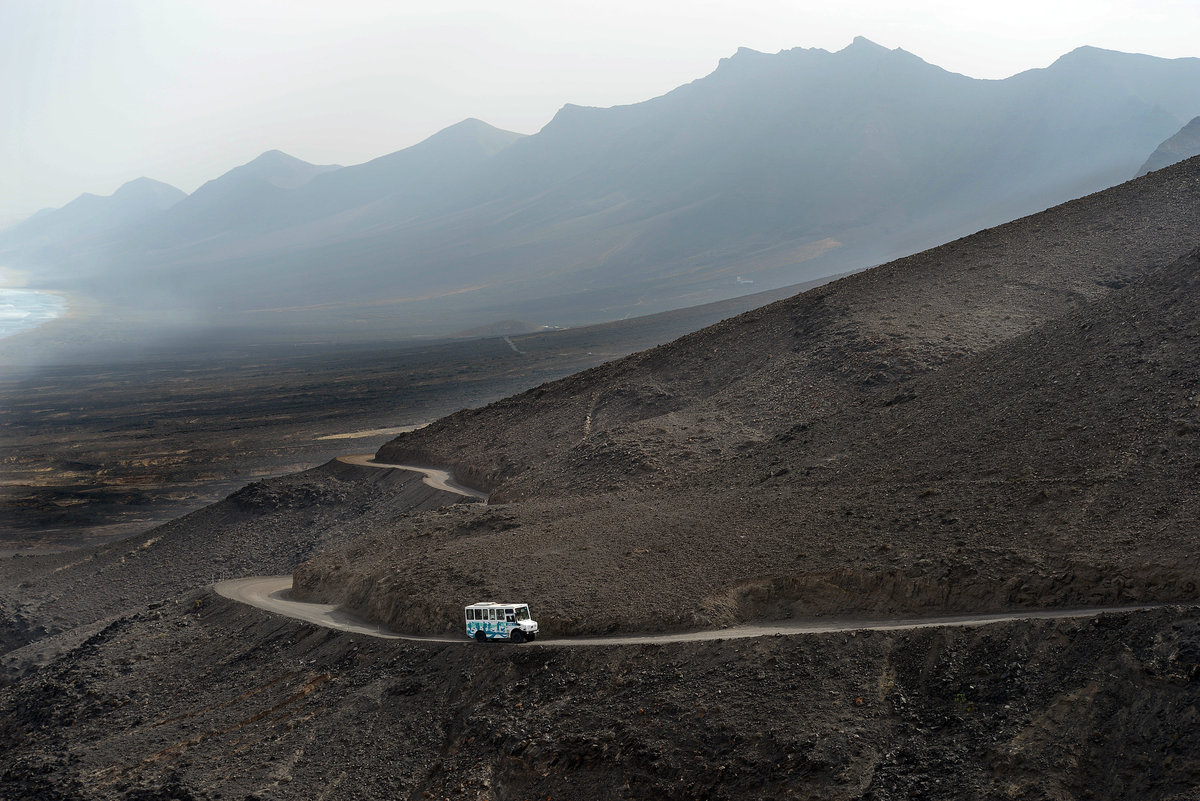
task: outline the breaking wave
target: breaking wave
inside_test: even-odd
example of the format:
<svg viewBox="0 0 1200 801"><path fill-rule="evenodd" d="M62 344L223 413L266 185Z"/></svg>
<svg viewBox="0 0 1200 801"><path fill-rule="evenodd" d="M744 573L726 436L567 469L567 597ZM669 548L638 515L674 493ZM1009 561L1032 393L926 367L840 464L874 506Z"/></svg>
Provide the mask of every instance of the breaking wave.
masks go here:
<svg viewBox="0 0 1200 801"><path fill-rule="evenodd" d="M0 339L30 329L61 316L66 311L67 305L64 299L59 295L31 289L0 287Z"/></svg>

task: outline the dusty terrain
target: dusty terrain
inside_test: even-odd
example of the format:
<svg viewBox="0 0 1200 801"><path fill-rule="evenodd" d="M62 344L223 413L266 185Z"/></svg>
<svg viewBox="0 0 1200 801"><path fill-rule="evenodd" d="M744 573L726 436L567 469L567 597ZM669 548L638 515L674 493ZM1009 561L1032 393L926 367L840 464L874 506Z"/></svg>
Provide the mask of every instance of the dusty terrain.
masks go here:
<svg viewBox="0 0 1200 801"><path fill-rule="evenodd" d="M453 467L458 480L492 493L484 507L426 486L416 473L331 462L303 473L255 482L222 501L130 540L0 564L3 676L0 692L0 796L18 798L830 798L1195 799L1200 791L1200 633L1196 509L1200 507L1200 163L1196 158L1119 187L787 299L655 348L440 421L381 447L377 459ZM453 632L465 601L502 596L529 600L546 636L717 629L742 622L1169 602L1181 605L1077 621L1020 621L971 630L838 634L582 649L379 641L293 622L220 598L204 586L219 578L292 572L299 598L328 602L399 631Z"/></svg>

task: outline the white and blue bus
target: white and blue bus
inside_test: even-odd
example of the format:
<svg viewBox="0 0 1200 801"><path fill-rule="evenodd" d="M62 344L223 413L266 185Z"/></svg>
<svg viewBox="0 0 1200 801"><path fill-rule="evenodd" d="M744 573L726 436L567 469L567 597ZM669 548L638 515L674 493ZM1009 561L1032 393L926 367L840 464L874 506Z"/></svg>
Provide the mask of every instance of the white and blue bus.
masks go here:
<svg viewBox="0 0 1200 801"><path fill-rule="evenodd" d="M516 643L535 640L538 630L538 623L531 619L528 605L521 603L480 602L465 607L466 635L482 643L488 640L506 640Z"/></svg>

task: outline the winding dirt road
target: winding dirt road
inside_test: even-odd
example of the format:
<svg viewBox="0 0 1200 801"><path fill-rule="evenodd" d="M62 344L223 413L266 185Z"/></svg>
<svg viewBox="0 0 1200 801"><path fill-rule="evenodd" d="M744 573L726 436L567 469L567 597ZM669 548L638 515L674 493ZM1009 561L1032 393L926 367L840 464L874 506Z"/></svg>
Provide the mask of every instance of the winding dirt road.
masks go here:
<svg viewBox="0 0 1200 801"><path fill-rule="evenodd" d="M292 586L292 576L286 575L247 578L222 581L214 585L214 590L221 596L271 612L329 628L381 638L439 642L462 642L466 637L400 635L337 610L335 605L298 602L287 599Z"/></svg>
<svg viewBox="0 0 1200 801"><path fill-rule="evenodd" d="M530 647L572 647L630 645L734 639L779 635L819 634L858 631L899 631L948 626L973 627L1018 620L1085 618L1111 613L1150 610L1164 605L1146 605L1029 611L1025 610L1002 613L877 620L865 619L829 619L736 626L724 629L653 635L578 637L566 639L537 639ZM388 639L446 643L475 644L464 635L421 636L395 633L340 611L333 605L298 602L289 599L292 581L290 576L269 576L223 581L213 586L221 596L268 611L337 630Z"/></svg>
<svg viewBox="0 0 1200 801"><path fill-rule="evenodd" d="M830 619L737 626L724 629L653 635L579 637L555 640L540 639L530 645L564 647L630 645L748 638L766 636L834 633L856 631L898 631L947 626L973 627L1018 620L1088 618L1108 613L1150 610L1165 605L1159 604L1111 607L1091 607L1072 609L1028 610L1000 613L888 619ZM465 644L475 642L464 635L427 636L395 633L339 610L335 605L290 601L292 578L288 575L255 577L222 581L213 586L220 596L267 611L333 629L386 639ZM355 466L407 470L424 474L423 482L434 488L487 502L487 495L455 482L447 471L432 468L376 462L372 453L338 457L338 461Z"/></svg>
<svg viewBox="0 0 1200 801"><path fill-rule="evenodd" d="M338 457L338 461L355 466L389 469L399 469L422 473L424 477L423 482L436 489L454 493L475 499L485 503L489 495L465 486L455 481L448 471L432 468L400 464L379 463L375 461L373 454L358 454Z"/></svg>

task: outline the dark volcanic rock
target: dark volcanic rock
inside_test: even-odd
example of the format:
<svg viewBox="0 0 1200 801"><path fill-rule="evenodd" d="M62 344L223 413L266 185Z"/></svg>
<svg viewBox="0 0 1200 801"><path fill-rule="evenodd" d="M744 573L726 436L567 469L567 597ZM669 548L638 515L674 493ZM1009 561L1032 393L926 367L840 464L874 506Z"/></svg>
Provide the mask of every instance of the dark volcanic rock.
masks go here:
<svg viewBox="0 0 1200 801"><path fill-rule="evenodd" d="M0 690L0 796L13 799L242 798L715 798L1020 798L1171 799L1200 785L1200 666L1195 648L1200 622L1192 611L1164 610L1081 621L1013 623L973 629L846 634L616 648L491 647L384 642L280 620L203 593L117 622L21 685Z"/></svg>

